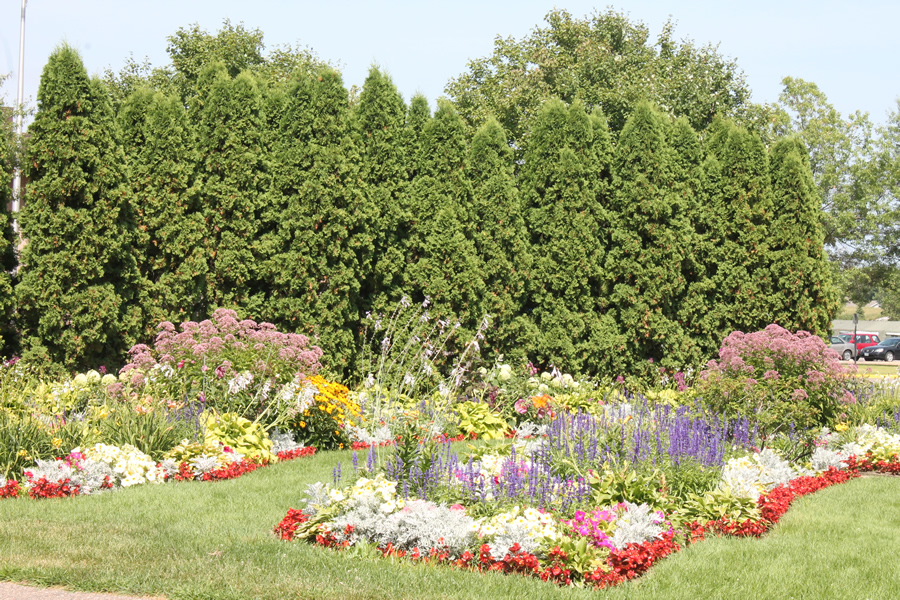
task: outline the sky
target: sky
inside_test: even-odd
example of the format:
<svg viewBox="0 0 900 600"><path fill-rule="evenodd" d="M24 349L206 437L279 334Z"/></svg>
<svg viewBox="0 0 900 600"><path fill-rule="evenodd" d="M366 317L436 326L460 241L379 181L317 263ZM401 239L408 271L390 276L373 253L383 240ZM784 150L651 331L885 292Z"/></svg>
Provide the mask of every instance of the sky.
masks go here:
<svg viewBox="0 0 900 600"><path fill-rule="evenodd" d="M811 1L794 0L742 2L723 0L604 0L600 3L576 0L547 0L363 1L193 0L138 2L134 0L29 0L26 12L24 91L26 105L34 106L40 75L50 53L63 41L79 50L89 73L100 75L108 68L118 71L130 55L141 63L146 56L155 67L169 64L166 37L194 23L214 34L225 19L264 32L266 47L288 44L310 47L320 58L341 68L346 86L361 85L373 63L389 73L407 101L419 91L432 102L443 94L448 81L466 71L467 61L491 54L496 36L520 39L541 23L554 5L580 18L610 6L647 25L654 40L670 17L676 22L675 38L690 38L698 45L717 44L721 55L736 59L757 102L776 102L785 75L816 83L843 116L864 110L876 124L885 122L888 113L897 111L900 92L900 36L895 34L900 20L900 4L897 0ZM10 76L0 89L0 98L6 106L15 103L17 88L21 0L0 0L0 73Z"/></svg>

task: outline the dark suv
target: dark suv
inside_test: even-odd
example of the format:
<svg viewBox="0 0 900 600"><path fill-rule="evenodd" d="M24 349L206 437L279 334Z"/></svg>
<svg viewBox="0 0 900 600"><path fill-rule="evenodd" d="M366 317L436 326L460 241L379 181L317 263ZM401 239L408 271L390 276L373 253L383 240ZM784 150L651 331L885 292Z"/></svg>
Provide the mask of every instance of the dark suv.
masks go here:
<svg viewBox="0 0 900 600"><path fill-rule="evenodd" d="M896 358L900 358L900 337L895 338L889 338L873 346L869 346L860 351L859 356L862 360L879 360L892 361Z"/></svg>

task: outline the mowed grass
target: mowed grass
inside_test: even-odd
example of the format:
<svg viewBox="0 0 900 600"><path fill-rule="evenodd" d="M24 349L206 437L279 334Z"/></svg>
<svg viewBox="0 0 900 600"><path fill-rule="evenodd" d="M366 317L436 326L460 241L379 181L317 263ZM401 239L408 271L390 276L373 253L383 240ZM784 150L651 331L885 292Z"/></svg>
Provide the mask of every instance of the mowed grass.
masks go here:
<svg viewBox="0 0 900 600"><path fill-rule="evenodd" d="M228 482L151 485L90 497L40 501L25 499L0 501L0 579L84 590L165 596L172 599L398 598L402 599L527 598L895 598L900 597L900 554L896 553L900 529L900 479L871 477L836 486L797 501L779 525L762 540L712 539L695 545L658 563L645 577L605 592L560 587L517 576L478 573L331 551L300 542L285 543L270 533L289 507L295 507L307 483L331 479L333 467L339 459L347 470L352 459L348 451L282 463Z"/></svg>

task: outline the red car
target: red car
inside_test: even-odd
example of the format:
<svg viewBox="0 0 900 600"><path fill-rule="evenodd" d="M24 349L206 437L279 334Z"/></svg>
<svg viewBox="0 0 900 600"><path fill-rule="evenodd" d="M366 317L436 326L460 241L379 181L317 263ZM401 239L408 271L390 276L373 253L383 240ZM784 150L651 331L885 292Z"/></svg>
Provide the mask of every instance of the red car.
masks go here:
<svg viewBox="0 0 900 600"><path fill-rule="evenodd" d="M858 332L854 338L852 334L848 336L850 343L855 343L857 351L858 352L864 348L876 345L881 341L877 334L867 333L860 333Z"/></svg>

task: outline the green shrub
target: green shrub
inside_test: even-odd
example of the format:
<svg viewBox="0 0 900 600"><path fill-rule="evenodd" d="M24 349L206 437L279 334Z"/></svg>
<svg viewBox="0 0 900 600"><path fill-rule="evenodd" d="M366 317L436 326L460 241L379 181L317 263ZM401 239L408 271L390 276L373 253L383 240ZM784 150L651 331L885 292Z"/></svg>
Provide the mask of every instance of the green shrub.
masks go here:
<svg viewBox="0 0 900 600"><path fill-rule="evenodd" d="M838 355L827 347L822 339L803 331L794 334L773 323L761 331L749 334L734 332L725 338L717 361L710 361L700 377L697 390L705 404L722 413L748 417L759 422L762 432L768 434L793 428L803 430L818 426L830 426L835 423L844 405L854 404L857 399L847 390L850 373L840 364Z"/></svg>

